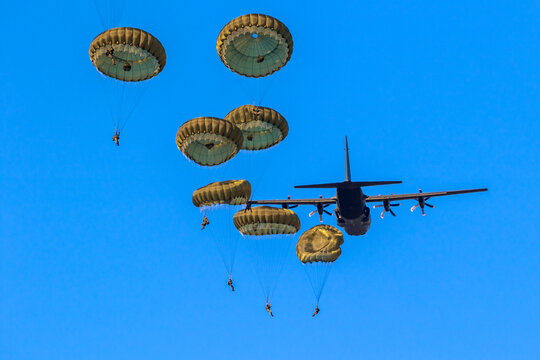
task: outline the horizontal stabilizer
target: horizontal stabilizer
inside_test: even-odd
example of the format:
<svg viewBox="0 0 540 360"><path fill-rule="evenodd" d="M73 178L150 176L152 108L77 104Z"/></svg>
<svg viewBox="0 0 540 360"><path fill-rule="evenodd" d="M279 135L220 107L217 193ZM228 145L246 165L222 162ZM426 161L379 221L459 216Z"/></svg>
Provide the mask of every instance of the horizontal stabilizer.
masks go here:
<svg viewBox="0 0 540 360"><path fill-rule="evenodd" d="M403 181L372 181L364 182L348 181L344 181L346 182L332 183L319 184L309 185L303 185L295 186L295 188L355 188L369 186L386 185L397 184L401 184Z"/></svg>

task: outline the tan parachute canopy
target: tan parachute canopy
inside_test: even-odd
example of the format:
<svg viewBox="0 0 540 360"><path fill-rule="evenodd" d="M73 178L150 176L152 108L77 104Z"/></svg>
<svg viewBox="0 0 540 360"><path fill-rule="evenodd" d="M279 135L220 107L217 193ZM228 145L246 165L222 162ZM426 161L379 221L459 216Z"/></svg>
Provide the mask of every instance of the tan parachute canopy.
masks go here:
<svg viewBox="0 0 540 360"><path fill-rule="evenodd" d="M294 212L288 209L277 208L265 206L260 206L258 207L254 207L249 210L241 210L234 215L233 220L235 226L243 235L262 235L285 234L294 234L301 228L300 220Z"/></svg>
<svg viewBox="0 0 540 360"><path fill-rule="evenodd" d="M218 36L216 48L221 60L228 68L237 73L249 77L264 77L277 71L289 61L293 50L293 40L288 28L280 21L270 16L259 14L249 14L235 18L223 27Z"/></svg>
<svg viewBox="0 0 540 360"><path fill-rule="evenodd" d="M260 150L272 147L280 142L287 136L289 129L286 119L279 113L272 109L265 107L250 105L243 105L233 110L226 115L225 119L232 122L242 131L244 139L242 149L249 150Z"/></svg>
<svg viewBox="0 0 540 360"><path fill-rule="evenodd" d="M177 133L176 140L178 149L183 152L185 156L202 166L214 166L225 162L234 157L238 152L242 146L243 138L241 130L229 121L212 117L200 117L189 120L180 127Z"/></svg>
<svg viewBox="0 0 540 360"><path fill-rule="evenodd" d="M334 262L341 254L341 250L340 246L344 243L342 232L334 227L329 225L318 225L304 232L300 237L297 244L296 251L297 256L302 263L323 262Z"/></svg>
<svg viewBox="0 0 540 360"><path fill-rule="evenodd" d="M203 207L223 204L234 205L238 205L245 204L251 195L251 184L245 180L228 180L226 181L216 182L209 184L194 191L192 198L193 204L197 207Z"/></svg>
<svg viewBox="0 0 540 360"><path fill-rule="evenodd" d="M112 28L98 35L92 42L89 51L90 58L95 67L101 72L108 76L119 80L132 82L141 81L152 78L162 71L166 63L166 54L162 45L159 40L147 32L140 29L128 27Z"/></svg>

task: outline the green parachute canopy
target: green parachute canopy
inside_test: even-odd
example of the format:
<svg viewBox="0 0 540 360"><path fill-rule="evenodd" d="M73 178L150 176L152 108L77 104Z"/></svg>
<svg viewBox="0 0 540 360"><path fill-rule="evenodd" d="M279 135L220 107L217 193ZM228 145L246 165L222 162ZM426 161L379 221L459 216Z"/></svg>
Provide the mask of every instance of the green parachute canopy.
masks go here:
<svg viewBox="0 0 540 360"><path fill-rule="evenodd" d="M102 73L112 78L123 81L132 82L142 81L154 77L162 71L166 63L166 54L162 45L159 40L147 32L140 29L128 27L120 27L107 30L99 35L92 41L89 51L90 58L94 66Z"/></svg>
<svg viewBox="0 0 540 360"><path fill-rule="evenodd" d="M244 105L234 109L226 115L225 119L235 124L242 131L244 139L242 149L247 150L261 150L269 148L279 143L287 136L289 129L287 121L281 114L274 110L266 107L250 105Z"/></svg>
<svg viewBox="0 0 540 360"><path fill-rule="evenodd" d="M245 204L251 195L251 184L245 180L228 180L226 181L214 182L198 189L194 191L192 198L193 204L197 207L205 207L224 204L231 205L238 205Z"/></svg>
<svg viewBox="0 0 540 360"><path fill-rule="evenodd" d="M200 117L189 120L180 127L177 133L176 140L178 149L187 157L196 163L202 166L211 166L218 165L227 161L234 157L242 147L243 139L242 133L240 129L230 122L226 120L212 117Z"/></svg>
<svg viewBox="0 0 540 360"><path fill-rule="evenodd" d="M298 258L302 263L325 262L334 262L341 254L341 250L340 246L344 243L342 232L334 227L329 225L318 225L304 232L300 237L297 244L296 251Z"/></svg>
<svg viewBox="0 0 540 360"><path fill-rule="evenodd" d="M293 40L288 28L281 22L273 17L261 14L247 14L234 19L224 26L218 36L216 48L221 60L228 68L237 73L249 77L264 77L277 71L289 61L293 50Z"/></svg>
<svg viewBox="0 0 540 360"><path fill-rule="evenodd" d="M241 210L234 215L233 220L235 227L244 235L256 235L261 236L279 234L294 234L301 228L300 220L294 212L288 209L270 207L266 206L261 206L257 207L254 207L249 210Z"/></svg>

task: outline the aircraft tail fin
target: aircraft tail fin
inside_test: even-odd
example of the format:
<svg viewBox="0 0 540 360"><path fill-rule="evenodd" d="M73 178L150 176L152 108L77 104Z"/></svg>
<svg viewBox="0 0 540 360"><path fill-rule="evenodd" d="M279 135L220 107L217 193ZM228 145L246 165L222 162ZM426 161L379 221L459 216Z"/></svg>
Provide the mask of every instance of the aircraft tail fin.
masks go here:
<svg viewBox="0 0 540 360"><path fill-rule="evenodd" d="M403 182L399 181L375 181L359 182L355 182L351 181L351 174L350 167L349 154L348 141L345 135L345 182L330 183L309 185L303 185L295 186L295 188L353 188L358 188L366 186L373 186L382 185L399 184Z"/></svg>
<svg viewBox="0 0 540 360"><path fill-rule="evenodd" d="M345 181L347 182L351 181L350 161L349 160L349 152L347 136L345 136Z"/></svg>

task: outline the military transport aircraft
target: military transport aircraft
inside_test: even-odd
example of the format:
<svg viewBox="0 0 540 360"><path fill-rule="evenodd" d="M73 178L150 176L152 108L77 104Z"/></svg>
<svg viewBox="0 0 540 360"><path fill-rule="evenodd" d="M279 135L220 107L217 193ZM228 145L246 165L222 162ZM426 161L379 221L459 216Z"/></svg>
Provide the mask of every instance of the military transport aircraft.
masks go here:
<svg viewBox="0 0 540 360"><path fill-rule="evenodd" d="M411 208L411 212L420 207L422 215L425 215L424 206L435 207L425 202L432 197L487 191L487 188L423 193L421 189L418 193L409 194L368 196L363 194L362 187L380 185L398 184L402 181L380 181L358 182L351 181L351 177L347 137L345 137L345 182L295 186L295 188L337 188L336 196L329 198L299 199L267 200L251 200L247 202L246 210L250 209L252 205L280 205L284 208L292 208L302 205L314 205L317 209L308 215L311 216L318 212L321 222L324 213L332 215L326 208L331 205L336 205L335 212L338 226L342 227L350 235L363 235L368 231L371 223L370 209L366 203L372 203L383 202L373 207L383 207L381 219L387 211L396 216L390 207L401 205L390 201L399 200L415 200L419 202Z"/></svg>

